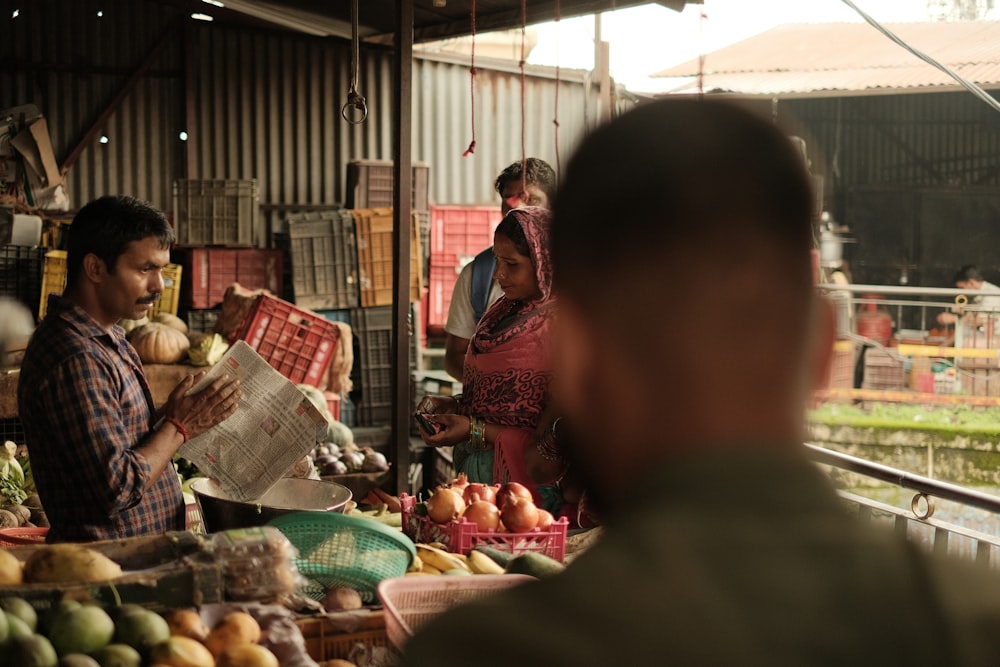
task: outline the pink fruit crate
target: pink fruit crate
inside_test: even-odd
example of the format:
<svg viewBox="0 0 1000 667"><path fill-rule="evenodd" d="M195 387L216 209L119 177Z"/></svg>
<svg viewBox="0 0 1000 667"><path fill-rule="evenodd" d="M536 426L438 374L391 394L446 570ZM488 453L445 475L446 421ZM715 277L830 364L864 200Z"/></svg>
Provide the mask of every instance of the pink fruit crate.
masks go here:
<svg viewBox="0 0 1000 667"><path fill-rule="evenodd" d="M237 339L243 340L273 367L293 382L315 386L322 386L339 341L339 330L335 324L310 311L299 308L284 300L261 294L245 317Z"/></svg>
<svg viewBox="0 0 1000 667"><path fill-rule="evenodd" d="M377 587L377 593L384 606L386 636L400 650L420 627L440 614L456 606L492 595L509 588L533 581L535 577L513 574L479 575L464 577L438 576L430 577L400 577L384 579Z"/></svg>
<svg viewBox="0 0 1000 667"><path fill-rule="evenodd" d="M445 524L440 524L415 513L416 498L404 493L400 495L402 510L402 524L404 533L415 542L422 543L438 542L445 545L449 552L467 554L476 546L487 546L517 555L527 552L538 552L562 562L564 558L568 521L565 517L560 518L547 530L537 530L520 533L489 531L480 531L476 525L462 518Z"/></svg>

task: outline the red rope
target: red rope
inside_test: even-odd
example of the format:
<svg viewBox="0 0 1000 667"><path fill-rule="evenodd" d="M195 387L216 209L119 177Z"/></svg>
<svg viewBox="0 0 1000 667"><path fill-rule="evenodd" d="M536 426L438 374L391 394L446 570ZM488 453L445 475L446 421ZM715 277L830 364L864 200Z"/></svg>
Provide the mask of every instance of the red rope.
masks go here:
<svg viewBox="0 0 1000 667"><path fill-rule="evenodd" d="M470 98L472 135L472 139L467 149L463 153L464 158L474 153L476 145L475 104L475 93L476 77L477 71L475 65L476 22L476 9L475 0L471 0L471 49L470 72Z"/></svg>
<svg viewBox="0 0 1000 667"><path fill-rule="evenodd" d="M556 38L557 58L555 77L554 114L553 122L554 126L555 151L556 163L556 171L557 177L561 172L561 164L559 148L559 127L560 127L558 110L560 81L559 48L559 44L558 40L559 34L559 22L561 19L561 5L560 0L556 0L555 5Z"/></svg>
<svg viewBox="0 0 1000 667"><path fill-rule="evenodd" d="M519 64L520 72L521 94L521 137L522 167L521 171L522 175L522 192L526 192L526 141L525 120L526 116L525 65L526 51L525 53L526 35L526 0L521 0L522 23L521 28L521 55Z"/></svg>

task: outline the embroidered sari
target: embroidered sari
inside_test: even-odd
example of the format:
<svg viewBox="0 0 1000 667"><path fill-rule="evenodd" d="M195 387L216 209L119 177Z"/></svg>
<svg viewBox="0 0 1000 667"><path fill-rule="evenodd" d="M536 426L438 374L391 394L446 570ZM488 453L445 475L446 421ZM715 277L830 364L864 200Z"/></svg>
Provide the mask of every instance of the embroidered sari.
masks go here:
<svg viewBox="0 0 1000 667"><path fill-rule="evenodd" d="M517 217L528 243L541 297L529 302L512 301L503 296L486 311L476 330L465 359L463 394L459 410L461 414L480 417L490 424L498 424L503 427L492 447L485 451L473 451L466 442L455 445L454 456L457 471L466 473L470 480L489 484L516 481L531 489L539 502L542 497L526 471L525 450L533 444L535 430L548 401L552 374L549 353L549 335L556 304L551 294L552 275L548 244L549 211L534 207L513 210L509 215Z"/></svg>

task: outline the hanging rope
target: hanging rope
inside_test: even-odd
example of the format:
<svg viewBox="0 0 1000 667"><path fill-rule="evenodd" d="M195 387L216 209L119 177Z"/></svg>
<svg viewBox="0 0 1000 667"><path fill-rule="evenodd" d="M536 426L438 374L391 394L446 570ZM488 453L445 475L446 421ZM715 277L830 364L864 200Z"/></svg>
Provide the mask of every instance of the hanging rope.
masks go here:
<svg viewBox="0 0 1000 667"><path fill-rule="evenodd" d="M471 48L470 71L470 99L472 135L471 141L467 149L463 153L464 158L474 153L476 144L475 103L475 92L477 71L475 65L476 25L476 7L475 0L471 0Z"/></svg>
<svg viewBox="0 0 1000 667"><path fill-rule="evenodd" d="M526 132L525 128L526 110L526 92L525 88L526 82L525 70L526 48L526 0L521 0L521 11L522 15L521 34L521 48L519 65L520 71L521 97L521 155L522 193L526 191L527 180L526 169Z"/></svg>
<svg viewBox="0 0 1000 667"><path fill-rule="evenodd" d="M360 47L359 24L359 0L353 0L351 8L352 28L352 47L351 80L347 100L342 109L342 116L347 123L356 124L362 123L367 119L368 111L365 98L358 92L360 76ZM361 114L358 118L348 112L354 108Z"/></svg>
<svg viewBox="0 0 1000 667"><path fill-rule="evenodd" d="M561 171L561 164L559 146L559 127L560 127L558 110L559 100L560 78L559 54L560 48L559 42L561 13L561 5L560 0L556 0L555 5L556 39L556 60L554 108L554 117L553 121L554 127L555 152L556 164L556 174L557 178Z"/></svg>

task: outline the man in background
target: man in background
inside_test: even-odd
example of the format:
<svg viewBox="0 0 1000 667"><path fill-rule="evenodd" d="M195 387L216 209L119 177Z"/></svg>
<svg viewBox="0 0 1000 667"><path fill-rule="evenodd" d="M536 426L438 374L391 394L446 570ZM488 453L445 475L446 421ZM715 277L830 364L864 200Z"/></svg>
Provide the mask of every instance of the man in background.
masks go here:
<svg viewBox="0 0 1000 667"><path fill-rule="evenodd" d="M641 106L591 134L571 161L553 208L552 251L560 311L555 334L555 395L576 433L574 457L605 520L605 534L562 573L450 611L426 625L406 646L409 665L575 665L990 665L1000 657L1000 575L931 556L901 536L862 523L846 512L826 477L805 455L805 407L809 392L827 373L834 334L833 313L814 293L810 183L801 157L781 131L766 120L717 100L669 99Z"/></svg>
<svg viewBox="0 0 1000 667"><path fill-rule="evenodd" d="M1000 314L1000 287L987 281L977 266L973 265L965 265L956 272L953 282L956 288L975 292L969 299L979 313L976 320L981 320L985 316ZM956 312L940 314L937 319L939 324L946 325L956 323L961 314L961 309L956 308Z"/></svg>
<svg viewBox="0 0 1000 667"><path fill-rule="evenodd" d="M446 326L445 370L456 379L462 381L464 361L469 343L484 312L502 293L493 277L496 263L491 246L481 252L461 270L453 290ZM501 199L501 211L504 216L512 209L527 206L549 207L556 188L556 175L549 164L536 157L513 163L501 172L495 182L495 188Z"/></svg>

